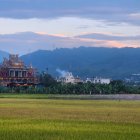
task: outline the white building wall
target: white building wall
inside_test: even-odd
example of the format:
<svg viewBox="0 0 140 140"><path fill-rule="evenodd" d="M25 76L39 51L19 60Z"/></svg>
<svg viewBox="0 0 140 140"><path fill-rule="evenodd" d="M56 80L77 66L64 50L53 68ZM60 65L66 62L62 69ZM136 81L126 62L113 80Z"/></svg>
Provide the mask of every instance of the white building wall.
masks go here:
<svg viewBox="0 0 140 140"><path fill-rule="evenodd" d="M108 79L101 79L101 84L110 84L110 81L112 80Z"/></svg>
<svg viewBox="0 0 140 140"><path fill-rule="evenodd" d="M99 83L100 84L110 84L111 80L106 78L97 78L97 77L93 79L87 78L86 82L90 82L95 84Z"/></svg>

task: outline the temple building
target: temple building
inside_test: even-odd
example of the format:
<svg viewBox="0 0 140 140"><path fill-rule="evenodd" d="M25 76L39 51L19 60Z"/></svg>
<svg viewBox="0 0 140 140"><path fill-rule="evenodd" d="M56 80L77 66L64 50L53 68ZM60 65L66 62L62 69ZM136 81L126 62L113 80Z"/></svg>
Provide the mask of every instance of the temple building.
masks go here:
<svg viewBox="0 0 140 140"><path fill-rule="evenodd" d="M64 76L60 77L57 79L56 78L57 82L67 83L65 84L69 83L74 84L83 83L83 79L82 81L78 76L76 77L75 78L71 72L66 72Z"/></svg>
<svg viewBox="0 0 140 140"><path fill-rule="evenodd" d="M31 66L27 67L24 63L18 56L19 55L9 55L9 59L5 58L4 59L3 63L0 66L0 86L28 86L37 84L37 82L36 69L35 69Z"/></svg>

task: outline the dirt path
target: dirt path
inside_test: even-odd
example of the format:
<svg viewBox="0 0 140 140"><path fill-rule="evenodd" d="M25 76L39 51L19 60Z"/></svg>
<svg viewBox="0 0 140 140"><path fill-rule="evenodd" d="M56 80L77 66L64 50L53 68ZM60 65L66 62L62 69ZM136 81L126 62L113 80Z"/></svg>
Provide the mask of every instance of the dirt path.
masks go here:
<svg viewBox="0 0 140 140"><path fill-rule="evenodd" d="M89 100L140 100L140 94L117 94L115 95L56 95L50 96L47 98L54 99L75 99L86 100L84 99Z"/></svg>

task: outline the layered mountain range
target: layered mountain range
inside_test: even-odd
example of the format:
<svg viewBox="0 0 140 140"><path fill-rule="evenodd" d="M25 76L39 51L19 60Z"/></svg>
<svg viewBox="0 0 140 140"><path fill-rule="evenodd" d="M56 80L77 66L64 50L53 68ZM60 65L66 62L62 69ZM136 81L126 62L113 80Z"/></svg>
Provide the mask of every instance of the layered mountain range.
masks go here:
<svg viewBox="0 0 140 140"><path fill-rule="evenodd" d="M85 77L93 77L97 76L114 78L115 79L119 79L130 76L132 74L136 73L140 73L140 48L113 48L93 47L81 47L77 48L73 48L71 49L65 48L61 49L49 50L40 50L21 56L21 59L28 65L32 64L35 67L40 71L47 71L51 74L55 76L60 76L56 69L60 69L60 70L73 72L73 73L76 77L77 75L84 78ZM8 57L8 53L1 51L0 52L0 60L1 62L3 57Z"/></svg>

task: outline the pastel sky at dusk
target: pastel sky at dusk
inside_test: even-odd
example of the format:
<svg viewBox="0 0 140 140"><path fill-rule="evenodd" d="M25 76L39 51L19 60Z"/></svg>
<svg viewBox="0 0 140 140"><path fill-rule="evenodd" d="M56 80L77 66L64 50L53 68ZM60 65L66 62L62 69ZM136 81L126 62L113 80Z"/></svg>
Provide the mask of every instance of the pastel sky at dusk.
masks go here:
<svg viewBox="0 0 140 140"><path fill-rule="evenodd" d="M40 49L68 48L83 46L94 47L140 47L140 0L0 0L0 50L6 51L12 53L16 53L23 54Z"/></svg>

